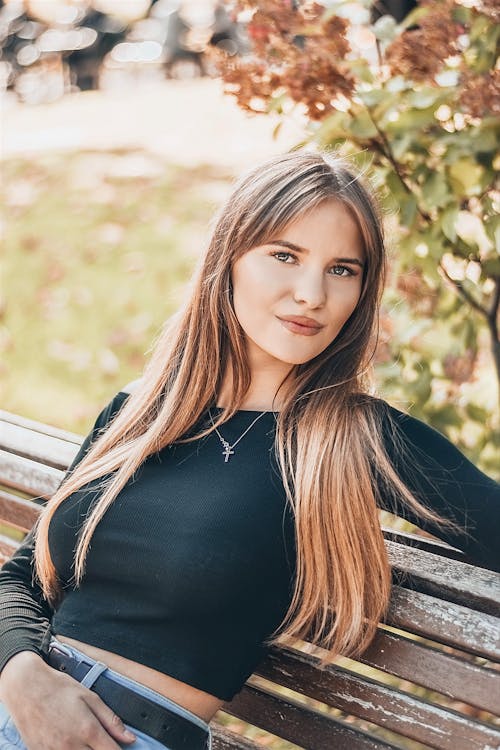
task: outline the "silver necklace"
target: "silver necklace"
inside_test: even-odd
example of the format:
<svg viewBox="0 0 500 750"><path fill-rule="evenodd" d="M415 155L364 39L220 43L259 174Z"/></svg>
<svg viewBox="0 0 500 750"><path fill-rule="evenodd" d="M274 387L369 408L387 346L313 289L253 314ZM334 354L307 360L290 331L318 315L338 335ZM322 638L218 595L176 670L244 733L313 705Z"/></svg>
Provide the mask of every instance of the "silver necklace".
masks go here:
<svg viewBox="0 0 500 750"><path fill-rule="evenodd" d="M236 441L231 445L224 439L215 425L213 421L210 409L209 408L209 413L210 419L219 438L225 449L222 452L225 458L225 463L227 463L229 459L230 455L234 455L234 448L237 444L248 432L259 419L268 412L264 411L255 418L255 419L250 425Z"/></svg>

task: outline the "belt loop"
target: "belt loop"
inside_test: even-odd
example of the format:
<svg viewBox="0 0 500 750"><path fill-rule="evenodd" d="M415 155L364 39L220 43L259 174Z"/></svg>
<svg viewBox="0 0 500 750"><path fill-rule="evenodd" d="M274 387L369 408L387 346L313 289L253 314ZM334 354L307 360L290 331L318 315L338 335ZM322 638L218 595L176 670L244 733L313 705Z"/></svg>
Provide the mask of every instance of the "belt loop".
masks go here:
<svg viewBox="0 0 500 750"><path fill-rule="evenodd" d="M53 649L58 651L64 654L69 657L73 657L73 653L69 646L65 644L53 637L50 642L49 647L49 653Z"/></svg>
<svg viewBox="0 0 500 750"><path fill-rule="evenodd" d="M101 662L95 662L91 668L80 682L81 685L90 689L100 675L108 668L107 665Z"/></svg>

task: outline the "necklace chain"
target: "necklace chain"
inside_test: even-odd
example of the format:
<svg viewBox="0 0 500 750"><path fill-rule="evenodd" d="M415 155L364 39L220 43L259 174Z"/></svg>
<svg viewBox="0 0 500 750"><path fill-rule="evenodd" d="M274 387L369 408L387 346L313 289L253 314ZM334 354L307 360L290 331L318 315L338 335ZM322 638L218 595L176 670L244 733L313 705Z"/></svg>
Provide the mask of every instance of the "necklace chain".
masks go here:
<svg viewBox="0 0 500 750"><path fill-rule="evenodd" d="M231 446L228 441L224 439L215 425L212 416L209 408L209 413L210 419L219 438L225 449L222 452L225 458L225 463L227 463L229 459L230 455L234 455L234 451L233 449L239 442L248 432L259 419L267 412L265 411L261 412L253 421L234 443Z"/></svg>

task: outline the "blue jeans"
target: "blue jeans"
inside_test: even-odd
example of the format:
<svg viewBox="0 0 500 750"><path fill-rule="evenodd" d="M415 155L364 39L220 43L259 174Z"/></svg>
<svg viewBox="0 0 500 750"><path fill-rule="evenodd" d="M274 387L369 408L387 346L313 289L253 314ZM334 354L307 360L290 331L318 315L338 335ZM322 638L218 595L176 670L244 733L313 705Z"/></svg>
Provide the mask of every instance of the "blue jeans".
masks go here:
<svg viewBox="0 0 500 750"><path fill-rule="evenodd" d="M208 725L199 717L158 693L106 667L102 673L119 684L125 686L140 695L150 699L209 731ZM11 717L4 705L0 703L0 750L27 750ZM125 725L136 735L136 741L122 746L128 750L169 750L166 746L155 739L129 725ZM58 641L58 645L68 650L74 655L84 659L89 663L96 664L97 662L79 651L75 648L66 644L62 645ZM209 733L209 749L211 746L211 738Z"/></svg>

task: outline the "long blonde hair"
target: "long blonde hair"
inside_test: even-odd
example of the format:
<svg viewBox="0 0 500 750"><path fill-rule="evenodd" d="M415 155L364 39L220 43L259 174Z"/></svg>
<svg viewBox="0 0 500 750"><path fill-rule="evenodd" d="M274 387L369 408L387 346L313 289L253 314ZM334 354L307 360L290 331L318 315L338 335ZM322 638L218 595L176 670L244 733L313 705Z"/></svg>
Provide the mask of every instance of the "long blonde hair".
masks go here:
<svg viewBox="0 0 500 750"><path fill-rule="evenodd" d="M294 366L281 385L286 385L286 396L277 418L275 445L287 498L295 517L297 558L294 590L288 613L270 640L289 643L306 637L330 650L329 660L338 654L358 655L369 643L388 606L391 584L391 572L381 531L377 504L381 476L386 489L425 519L449 523L421 504L399 479L382 445L380 401L369 395L366 374L376 341L379 305L385 276L385 253L381 217L372 193L345 159L326 152L296 151L273 157L241 177L214 220L211 238L196 270L186 304L166 322L159 336L140 383L82 460L66 478L42 512L36 532L36 570L47 599L56 606L62 593L48 547L48 528L54 512L67 497L91 481L101 478L102 494L82 528L75 555L74 580L77 586L84 576L86 556L94 530L122 488L147 457L174 442L189 442L211 433L212 427L186 439L185 435L219 395L226 367L230 364L234 383L231 401L214 425L219 426L241 407L251 382L243 332L232 306L231 269L234 262L249 249L267 241L305 211L332 197L348 208L360 228L366 260L359 304L335 340L313 360Z"/></svg>

